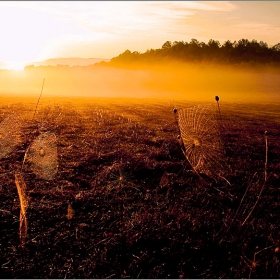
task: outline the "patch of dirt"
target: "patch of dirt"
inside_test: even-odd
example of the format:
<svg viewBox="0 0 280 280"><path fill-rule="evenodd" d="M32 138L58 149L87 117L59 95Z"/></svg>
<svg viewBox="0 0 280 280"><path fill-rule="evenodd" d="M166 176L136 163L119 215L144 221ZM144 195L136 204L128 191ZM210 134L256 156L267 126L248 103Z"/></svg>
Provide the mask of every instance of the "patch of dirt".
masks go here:
<svg viewBox="0 0 280 280"><path fill-rule="evenodd" d="M164 104L147 104L143 107L135 103L117 105L95 101L76 110L76 105L61 107L61 119L45 119L44 129L56 133L59 168L54 180L45 180L37 177L26 164L21 171L27 187L26 193L29 199L27 213L28 229L24 244L20 243L19 230L20 204L15 182L15 172L21 170L25 150L40 133L41 122L30 122L28 106L19 105L18 112L22 118L24 138L11 153L1 159L0 170L0 278L181 278L278 278L280 273L279 256L279 207L280 159L279 124L269 120L269 116L260 120L253 119L250 115L234 115L235 106L225 117L225 129L222 136L226 151L226 160L230 167L223 178L213 178L194 172L184 156L177 138L178 128L173 115L173 108ZM263 130L268 130L268 151L267 180L264 182L265 152L266 148ZM264 183L265 187L256 206L254 206Z"/></svg>

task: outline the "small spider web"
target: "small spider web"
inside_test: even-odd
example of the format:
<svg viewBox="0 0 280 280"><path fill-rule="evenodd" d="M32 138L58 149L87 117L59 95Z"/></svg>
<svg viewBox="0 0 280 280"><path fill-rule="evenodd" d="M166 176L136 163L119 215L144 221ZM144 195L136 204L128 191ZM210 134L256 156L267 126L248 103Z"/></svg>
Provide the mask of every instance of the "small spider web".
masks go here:
<svg viewBox="0 0 280 280"><path fill-rule="evenodd" d="M195 106L185 109L178 109L175 111L180 133L181 139L183 143L183 148L186 159L188 160L194 170L199 173L203 173L211 177L221 173L225 166L224 160L225 156L224 149L222 144L217 121L217 112L214 106L210 105L199 106Z"/></svg>
<svg viewBox="0 0 280 280"><path fill-rule="evenodd" d="M39 112L39 115L41 119L40 122L42 127L43 127L49 124L57 124L62 118L62 108L58 105L48 105Z"/></svg>
<svg viewBox="0 0 280 280"><path fill-rule="evenodd" d="M37 177L47 180L52 180L55 176L57 172L58 168L57 152L56 135L50 132L44 132L39 135L33 142L27 151L25 160L30 164L31 170L35 173Z"/></svg>
<svg viewBox="0 0 280 280"><path fill-rule="evenodd" d="M0 159L1 159L14 150L15 146L19 144L21 141L21 129L22 127L18 117L16 114L12 114L8 116L0 123Z"/></svg>
<svg viewBox="0 0 280 280"><path fill-rule="evenodd" d="M108 187L109 189L120 188L126 186L130 186L130 187L134 185L131 180L132 179L132 175L127 171L125 171L125 167L127 167L123 164L121 163L113 166L113 167L110 171L110 177Z"/></svg>

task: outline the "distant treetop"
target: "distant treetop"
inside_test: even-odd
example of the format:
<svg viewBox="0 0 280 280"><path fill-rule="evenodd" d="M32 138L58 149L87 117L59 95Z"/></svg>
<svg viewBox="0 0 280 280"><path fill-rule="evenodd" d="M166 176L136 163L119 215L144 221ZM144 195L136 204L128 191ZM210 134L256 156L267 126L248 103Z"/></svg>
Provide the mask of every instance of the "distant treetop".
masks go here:
<svg viewBox="0 0 280 280"><path fill-rule="evenodd" d="M280 43L270 47L266 43L262 41L242 39L233 42L229 40L225 41L222 46L218 40L210 39L208 43L200 42L196 39L191 39L190 42L179 41L170 42L172 41L166 41L160 49L148 49L145 53L133 52L128 50L116 57L112 58L109 64L125 63L129 64L137 62L156 62L169 60L173 60L185 62L211 62L236 64L245 63L267 63L280 64Z"/></svg>

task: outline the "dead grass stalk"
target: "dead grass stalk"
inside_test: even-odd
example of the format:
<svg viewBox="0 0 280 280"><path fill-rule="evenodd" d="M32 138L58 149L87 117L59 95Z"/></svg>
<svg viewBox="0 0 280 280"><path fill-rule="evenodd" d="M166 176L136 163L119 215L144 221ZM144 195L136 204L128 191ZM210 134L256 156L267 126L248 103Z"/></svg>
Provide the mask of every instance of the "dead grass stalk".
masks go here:
<svg viewBox="0 0 280 280"><path fill-rule="evenodd" d="M28 224L26 216L26 212L28 207L28 197L26 193L26 186L25 182L21 173L15 173L15 182L17 189L19 197L20 203L20 219L19 234L22 248L23 246L24 248L25 244L26 236L27 236Z"/></svg>

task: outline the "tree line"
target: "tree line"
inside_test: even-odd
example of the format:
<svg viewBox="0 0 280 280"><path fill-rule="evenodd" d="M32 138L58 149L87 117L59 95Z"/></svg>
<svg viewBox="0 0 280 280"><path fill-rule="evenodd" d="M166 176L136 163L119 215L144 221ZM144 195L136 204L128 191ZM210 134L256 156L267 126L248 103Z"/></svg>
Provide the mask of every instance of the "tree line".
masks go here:
<svg viewBox="0 0 280 280"><path fill-rule="evenodd" d="M166 41L160 49L148 49L144 54L136 51L132 52L127 50L118 56L111 59L112 60L108 63L112 65L121 63L132 64L138 62L146 63L173 60L187 62L203 62L226 63L236 64L249 63L267 63L280 65L280 42L272 47L268 47L267 43L255 40L249 41L247 38L232 42L229 39L222 44L217 40L210 39L208 43L200 42L196 39L191 39L190 42L178 41L170 42L172 41Z"/></svg>

